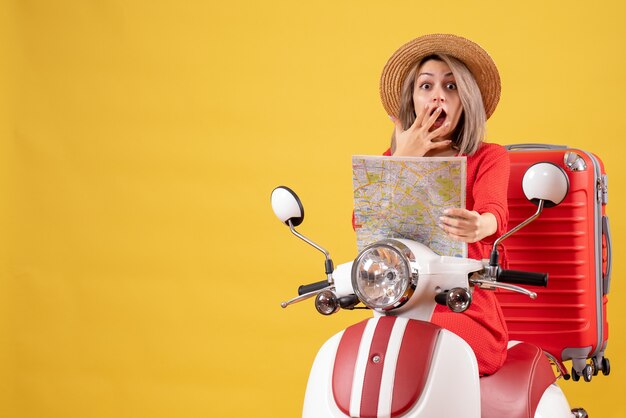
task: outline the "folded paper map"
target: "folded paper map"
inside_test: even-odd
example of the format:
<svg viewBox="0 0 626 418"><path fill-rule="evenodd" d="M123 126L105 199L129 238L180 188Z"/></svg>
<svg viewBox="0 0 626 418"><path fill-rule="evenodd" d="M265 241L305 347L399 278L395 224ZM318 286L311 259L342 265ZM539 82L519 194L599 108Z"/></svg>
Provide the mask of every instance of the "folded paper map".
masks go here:
<svg viewBox="0 0 626 418"><path fill-rule="evenodd" d="M439 255L467 257L467 244L450 239L440 227L440 218L446 208L465 208L466 168L466 157L395 157L373 156L353 156L352 160L357 246L359 251L373 242L387 238L406 238L424 243Z"/></svg>

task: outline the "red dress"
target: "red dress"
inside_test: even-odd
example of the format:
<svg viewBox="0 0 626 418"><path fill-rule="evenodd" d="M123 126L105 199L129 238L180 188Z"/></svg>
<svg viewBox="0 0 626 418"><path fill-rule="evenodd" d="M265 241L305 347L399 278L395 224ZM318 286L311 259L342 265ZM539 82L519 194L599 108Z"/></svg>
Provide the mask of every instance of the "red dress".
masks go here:
<svg viewBox="0 0 626 418"><path fill-rule="evenodd" d="M495 373L505 361L507 352L508 333L501 309L493 291L474 288L471 307L462 314L453 313L446 307L438 305L431 321L457 334L469 343L476 355L480 375L487 375ZM484 143L474 155L467 157L467 185L466 208L480 213L489 212L495 215L498 224L496 233L476 243L468 244L468 257L478 259L489 258L493 242L507 230L508 216L507 195L510 167L508 153L502 146Z"/></svg>
<svg viewBox="0 0 626 418"><path fill-rule="evenodd" d="M466 208L480 213L491 212L497 219L497 230L495 234L475 243L468 244L468 257L476 259L489 258L493 242L507 230L508 217L507 194L510 169L510 161L506 150L500 145L487 143L483 143L474 155L467 157ZM432 322L445 328L462 337L472 348L476 355L480 375L487 375L495 373L505 361L508 338L508 333L502 312L493 291L474 288L471 307L464 313L453 313L446 307L438 305L433 315ZM389 149L384 155L390 155Z"/></svg>

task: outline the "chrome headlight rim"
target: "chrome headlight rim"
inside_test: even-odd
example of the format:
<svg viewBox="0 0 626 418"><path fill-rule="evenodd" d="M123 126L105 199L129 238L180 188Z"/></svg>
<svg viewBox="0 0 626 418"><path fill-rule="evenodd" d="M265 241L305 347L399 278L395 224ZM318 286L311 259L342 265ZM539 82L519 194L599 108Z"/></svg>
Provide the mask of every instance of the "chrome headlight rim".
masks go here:
<svg viewBox="0 0 626 418"><path fill-rule="evenodd" d="M402 307L412 296L417 286L418 274L412 267L410 262L415 261L415 256L409 247L400 241L393 239L384 239L371 244L364 248L359 254L352 265L351 277L352 285L355 294L362 303L369 308L384 313ZM385 305L378 305L370 302L369 298L361 292L360 287L357 282L358 278L357 272L363 259L374 248L386 248L391 250L398 254L409 276L405 287L400 295L393 300L393 302Z"/></svg>

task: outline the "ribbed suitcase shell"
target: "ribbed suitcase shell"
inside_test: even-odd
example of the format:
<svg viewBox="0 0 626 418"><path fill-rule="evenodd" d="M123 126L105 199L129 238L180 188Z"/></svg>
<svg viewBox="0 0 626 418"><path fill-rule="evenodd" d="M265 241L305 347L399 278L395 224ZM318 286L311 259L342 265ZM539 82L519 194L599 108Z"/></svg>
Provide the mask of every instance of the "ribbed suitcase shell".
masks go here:
<svg viewBox="0 0 626 418"><path fill-rule="evenodd" d="M536 211L536 206L526 199L521 187L523 175L527 168L538 162L551 162L564 170L569 180L569 193L559 206L545 209L539 218L504 241L510 269L550 273L547 288L532 288L539 296L534 301L520 294L503 291L497 292L509 330L510 340L521 340L534 343L562 361L571 359L576 370L580 372L585 365L585 359L595 357L601 362L608 338L608 326L606 308L610 277L610 238L605 210L607 198L606 179L602 162L590 153L565 147L536 144L510 146L511 172L508 195L510 216L509 227L516 226ZM574 152L584 160L587 169L573 172L565 163L565 154Z"/></svg>

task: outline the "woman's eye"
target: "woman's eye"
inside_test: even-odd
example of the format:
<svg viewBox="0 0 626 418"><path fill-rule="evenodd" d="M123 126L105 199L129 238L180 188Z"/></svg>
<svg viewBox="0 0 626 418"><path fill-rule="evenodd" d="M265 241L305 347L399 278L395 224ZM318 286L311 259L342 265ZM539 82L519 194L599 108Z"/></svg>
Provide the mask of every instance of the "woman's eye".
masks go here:
<svg viewBox="0 0 626 418"><path fill-rule="evenodd" d="M457 88L456 84L454 83L447 83L446 86L447 89L450 90L456 90Z"/></svg>
<svg viewBox="0 0 626 418"><path fill-rule="evenodd" d="M427 90L431 88L431 84L429 83L423 83L420 85L420 89L422 89Z"/></svg>

